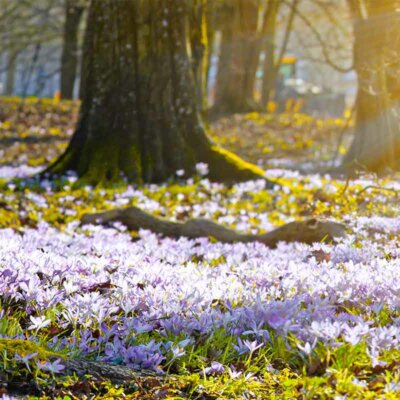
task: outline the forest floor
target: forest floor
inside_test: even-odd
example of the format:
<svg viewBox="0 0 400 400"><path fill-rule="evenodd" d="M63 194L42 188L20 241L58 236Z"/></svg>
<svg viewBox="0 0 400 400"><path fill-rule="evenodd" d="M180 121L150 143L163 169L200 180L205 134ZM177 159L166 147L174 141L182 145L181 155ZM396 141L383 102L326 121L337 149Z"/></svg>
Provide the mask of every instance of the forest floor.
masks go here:
<svg viewBox="0 0 400 400"><path fill-rule="evenodd" d="M212 139L227 149L235 152L246 160L267 168L283 167L292 169L317 170L321 167L329 167L338 162L340 157L346 150L349 140L352 124L344 119L330 119L314 118L304 114L274 114L248 113L219 118L210 125ZM27 165L32 167L46 165L64 150L72 134L78 118L78 104L74 102L55 103L50 100L27 99L23 103L18 99L4 99L0 100L0 122L2 123L0 140L1 164L10 166Z"/></svg>
<svg viewBox="0 0 400 400"><path fill-rule="evenodd" d="M325 174L302 174L285 166L315 169L315 165L329 165L329 156L336 153L345 122L340 120L318 120L302 115L267 116L255 113L214 122L214 135L221 144L268 169L267 176L283 185L267 191L263 180L228 186L210 183L206 176L160 185L130 186L111 188L73 187L76 179L72 174L57 182L21 180L38 171L65 148L76 121L77 104L32 100L4 99L0 101L0 181L0 398L51 398L142 399L397 399L400 395L400 230L398 177L379 178L365 174L351 181L334 179ZM206 238L194 240L161 238L149 232L129 233L119 223L111 227L80 226L79 220L83 213L134 205L154 214L178 220L202 216L244 232L264 232L289 221L311 216L346 222L349 235L334 243L292 244L280 243L275 250L260 244L222 244ZM135 379L114 383L102 376L64 374L72 359L93 360L100 364L124 365L137 372Z"/></svg>

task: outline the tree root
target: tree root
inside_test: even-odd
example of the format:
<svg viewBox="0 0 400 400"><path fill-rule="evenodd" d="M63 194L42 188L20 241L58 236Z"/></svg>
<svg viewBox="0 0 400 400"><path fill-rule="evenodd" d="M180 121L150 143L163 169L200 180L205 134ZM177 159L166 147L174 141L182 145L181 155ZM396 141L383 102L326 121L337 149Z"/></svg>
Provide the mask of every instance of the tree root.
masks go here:
<svg viewBox="0 0 400 400"><path fill-rule="evenodd" d="M271 248L275 247L279 241L290 242L300 242L310 244L316 242L331 241L336 237L344 237L347 226L336 222L318 220L313 218L302 221L297 221L286 224L268 233L257 235L239 233L207 219L191 219L183 223L169 221L165 219L155 217L136 207L128 207L130 208L118 209L98 213L82 215L81 224L97 224L108 225L115 222L120 222L126 226L130 231L137 231L140 229L145 229L161 235L174 238L185 237L193 239L203 237L212 237L217 241L226 243L245 242L260 242Z"/></svg>
<svg viewBox="0 0 400 400"><path fill-rule="evenodd" d="M63 375L71 375L73 374L79 377L84 377L89 375L96 379L108 379L114 384L121 384L130 381L134 381L140 378L157 375L151 371L146 372L144 371L139 371L123 365L119 365L98 361L94 361L82 359L68 359L61 362L66 368L60 373Z"/></svg>

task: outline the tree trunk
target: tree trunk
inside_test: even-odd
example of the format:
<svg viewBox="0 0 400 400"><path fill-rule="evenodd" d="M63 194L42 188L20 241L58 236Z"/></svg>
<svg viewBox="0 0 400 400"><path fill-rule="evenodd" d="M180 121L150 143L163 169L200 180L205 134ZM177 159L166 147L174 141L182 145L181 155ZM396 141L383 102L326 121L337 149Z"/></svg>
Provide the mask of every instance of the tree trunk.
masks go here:
<svg viewBox="0 0 400 400"><path fill-rule="evenodd" d="M76 171L83 183L95 184L113 182L125 178L131 182L159 182L174 177L177 170L185 170L185 177L194 174L196 163L203 162L209 164L209 176L210 180L230 182L264 177L263 172L256 167L241 160L227 151L215 147L209 140L199 111L190 45L190 17L193 4L192 0L181 0L179 8L174 0L92 0L89 10L87 30L84 46L83 75L84 89L78 126L67 150L46 172L60 174L70 170Z"/></svg>
<svg viewBox="0 0 400 400"><path fill-rule="evenodd" d="M274 89L276 77L275 65L276 61L275 53L276 43L276 29L278 10L280 5L280 1L275 1L270 3L266 12L264 19L264 56L263 67L262 90L261 97L262 105L267 105L271 97L271 93Z"/></svg>
<svg viewBox="0 0 400 400"><path fill-rule="evenodd" d="M356 119L354 139L348 153L344 159L343 166L347 169L366 169L371 171L380 172L399 168L400 142L399 94L400 90L400 63L398 57L399 47L398 43L400 15L396 10L396 1L386 1L377 3L366 2L363 10L355 11L354 1L352 11L358 17L354 26L354 64L358 79L358 91L356 101Z"/></svg>
<svg viewBox="0 0 400 400"><path fill-rule="evenodd" d="M76 0L66 0L65 9L65 22L64 29L63 46L61 64L61 96L65 99L73 99L73 93L76 77L78 58L78 36L79 26L84 9L83 5Z"/></svg>
<svg viewBox="0 0 400 400"><path fill-rule="evenodd" d="M255 109L254 91L255 81L260 51L259 44L258 20L260 8L260 2L257 0L236 0L230 3L226 7L223 25L221 31L221 36L220 51L216 87L216 99L214 107L216 113L238 113L251 111Z"/></svg>
<svg viewBox="0 0 400 400"><path fill-rule="evenodd" d="M207 108L207 80L206 76L208 68L207 65L209 48L207 44L208 40L208 31L206 22L207 14L207 8L209 7L208 0L194 0L193 4L190 23L191 27L190 33L191 49L191 56L193 67L193 71L196 83L197 96L199 108L203 113Z"/></svg>
<svg viewBox="0 0 400 400"><path fill-rule="evenodd" d="M12 96L14 92L15 78L17 66L17 62L18 52L11 50L9 52L9 56L7 64L7 72L5 90L5 95L10 96Z"/></svg>
<svg viewBox="0 0 400 400"><path fill-rule="evenodd" d="M290 4L290 9L281 47L278 54L275 54L276 46L276 24L277 14L282 3L282 2L278 0L271 4L265 21L266 24L265 31L268 31L265 51L266 51L263 70L263 79L262 92L263 96L262 101L263 105L267 105L280 73L280 68L290 40L290 36L293 30L293 26L299 0L293 0Z"/></svg>
<svg viewBox="0 0 400 400"><path fill-rule="evenodd" d="M215 55L215 48L217 25L217 17L218 7L213 2L207 1L206 15L207 31L207 56L204 61L205 79L205 84L206 105L208 110L209 104L208 102L210 89L210 81L209 81L213 58Z"/></svg>

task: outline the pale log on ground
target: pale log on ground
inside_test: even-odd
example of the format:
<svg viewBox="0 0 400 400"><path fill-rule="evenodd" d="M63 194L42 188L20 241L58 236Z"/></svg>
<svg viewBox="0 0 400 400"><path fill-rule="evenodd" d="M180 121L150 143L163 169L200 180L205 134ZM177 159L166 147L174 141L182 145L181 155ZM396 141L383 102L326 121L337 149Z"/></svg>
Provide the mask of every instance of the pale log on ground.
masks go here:
<svg viewBox="0 0 400 400"><path fill-rule="evenodd" d="M129 207L97 213L83 215L81 220L82 224L97 224L108 225L119 221L132 231L137 231L141 229L149 230L155 233L174 238L185 237L193 239L203 237L212 237L217 241L226 243L243 242L260 242L271 248L275 247L277 243L281 241L288 242L301 242L310 244L316 242L331 241L336 237L344 237L346 230L346 226L340 223L329 221L318 220L313 218L302 221L297 221L286 224L268 233L256 235L239 233L207 219L191 219L185 222L175 222L153 216L136 207Z"/></svg>

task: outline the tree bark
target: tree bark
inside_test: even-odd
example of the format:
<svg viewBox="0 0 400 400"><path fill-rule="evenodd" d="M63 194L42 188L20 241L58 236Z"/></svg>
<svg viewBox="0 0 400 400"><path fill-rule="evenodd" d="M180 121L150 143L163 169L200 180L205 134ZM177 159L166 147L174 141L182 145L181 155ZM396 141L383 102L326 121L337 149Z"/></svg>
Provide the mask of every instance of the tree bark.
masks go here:
<svg viewBox="0 0 400 400"><path fill-rule="evenodd" d="M356 118L354 138L350 148L343 162L343 167L350 170L359 169L365 169L377 172L398 169L400 165L398 160L400 153L400 120L399 116L400 82L399 75L400 71L399 48L398 38L399 34L400 14L396 9L396 1L392 0L383 2L369 2L365 1L363 9L357 9L355 2L348 0L355 19L354 30L354 64L358 79L358 91L356 101Z"/></svg>
<svg viewBox="0 0 400 400"><path fill-rule="evenodd" d="M224 16L221 32L221 38L219 59L216 86L216 97L214 108L214 113L240 113L250 111L257 107L254 98L254 89L260 51L259 43L260 39L258 29L258 20L260 9L260 2L257 0L235 0L225 5Z"/></svg>
<svg viewBox="0 0 400 400"><path fill-rule="evenodd" d="M264 35L264 55L263 68L262 87L261 100L263 105L267 105L271 97L271 93L274 89L276 77L276 59L275 55L276 41L276 28L278 11L281 3L280 1L274 1L269 4L264 17L263 31Z"/></svg>
<svg viewBox="0 0 400 400"><path fill-rule="evenodd" d="M206 111L209 107L208 101L208 97L210 89L210 81L209 81L212 64L213 57L215 56L215 47L217 27L217 21L218 11L219 7L213 2L206 0L206 13L207 37L207 53L206 57L204 61L205 81L205 95L207 96L206 101Z"/></svg>
<svg viewBox="0 0 400 400"><path fill-rule="evenodd" d="M277 0L277 1L271 4L265 23L267 24L266 31L268 32L267 37L263 70L262 95L262 102L263 106L267 105L280 72L280 68L287 49L292 31L299 0L292 0L282 43L279 54L275 54L276 46L276 21L278 12L282 2Z"/></svg>
<svg viewBox="0 0 400 400"><path fill-rule="evenodd" d="M131 182L159 182L174 177L177 170L184 170L186 176L194 175L196 163L203 162L209 164L209 179L216 181L231 182L265 177L262 170L213 145L207 136L196 96L196 88L190 44L190 17L193 4L191 0L183 0L178 8L174 0L142 0L138 1L124 0L92 0L89 10L88 23L84 47L83 74L84 89L78 126L67 150L46 172L53 174L62 174L70 170L76 171L83 183L95 184L113 182L125 178Z"/></svg>
<svg viewBox="0 0 400 400"><path fill-rule="evenodd" d="M10 96L12 96L14 92L15 78L17 68L17 64L18 52L11 49L10 48L7 64L7 72L5 90L5 95Z"/></svg>
<svg viewBox="0 0 400 400"><path fill-rule="evenodd" d="M84 8L84 7L80 0L66 0L65 7L65 19L61 65L61 97L64 99L72 99L77 70L78 58L78 35L79 27Z"/></svg>
<svg viewBox="0 0 400 400"><path fill-rule="evenodd" d="M74 374L79 377L91 376L96 379L109 380L114 384L123 384L127 382L145 378L155 375L150 371L146 372L144 371L138 371L123 365L117 365L109 363L75 358L62 360L62 364L65 366L65 370L61 371L61 375L69 376Z"/></svg>
<svg viewBox="0 0 400 400"><path fill-rule="evenodd" d="M178 222L173 222L153 216L136 207L130 207L123 209L117 209L100 213L90 214L85 214L81 220L82 224L99 224L108 225L115 222L121 222L130 230L137 231L140 229L146 229L161 235L175 238L186 237L193 239L203 237L212 237L218 241L227 243L244 242L259 242L264 244L269 247L275 247L277 243L281 241L290 242L301 242L310 244L316 242L327 241L331 241L336 237L340 237L344 236L346 227L342 224L330 221L320 221L313 219L297 222L291 222L268 233L259 235L242 234L227 228L212 221L204 219L195 219L189 220L184 223Z"/></svg>
<svg viewBox="0 0 400 400"><path fill-rule="evenodd" d="M209 48L208 43L208 32L206 20L207 18L208 0L193 0L192 12L190 18L190 24L192 28L190 30L191 52L191 56L193 67L193 72L196 84L198 104L199 108L203 113L207 108L207 78L206 76L208 69L207 65Z"/></svg>

